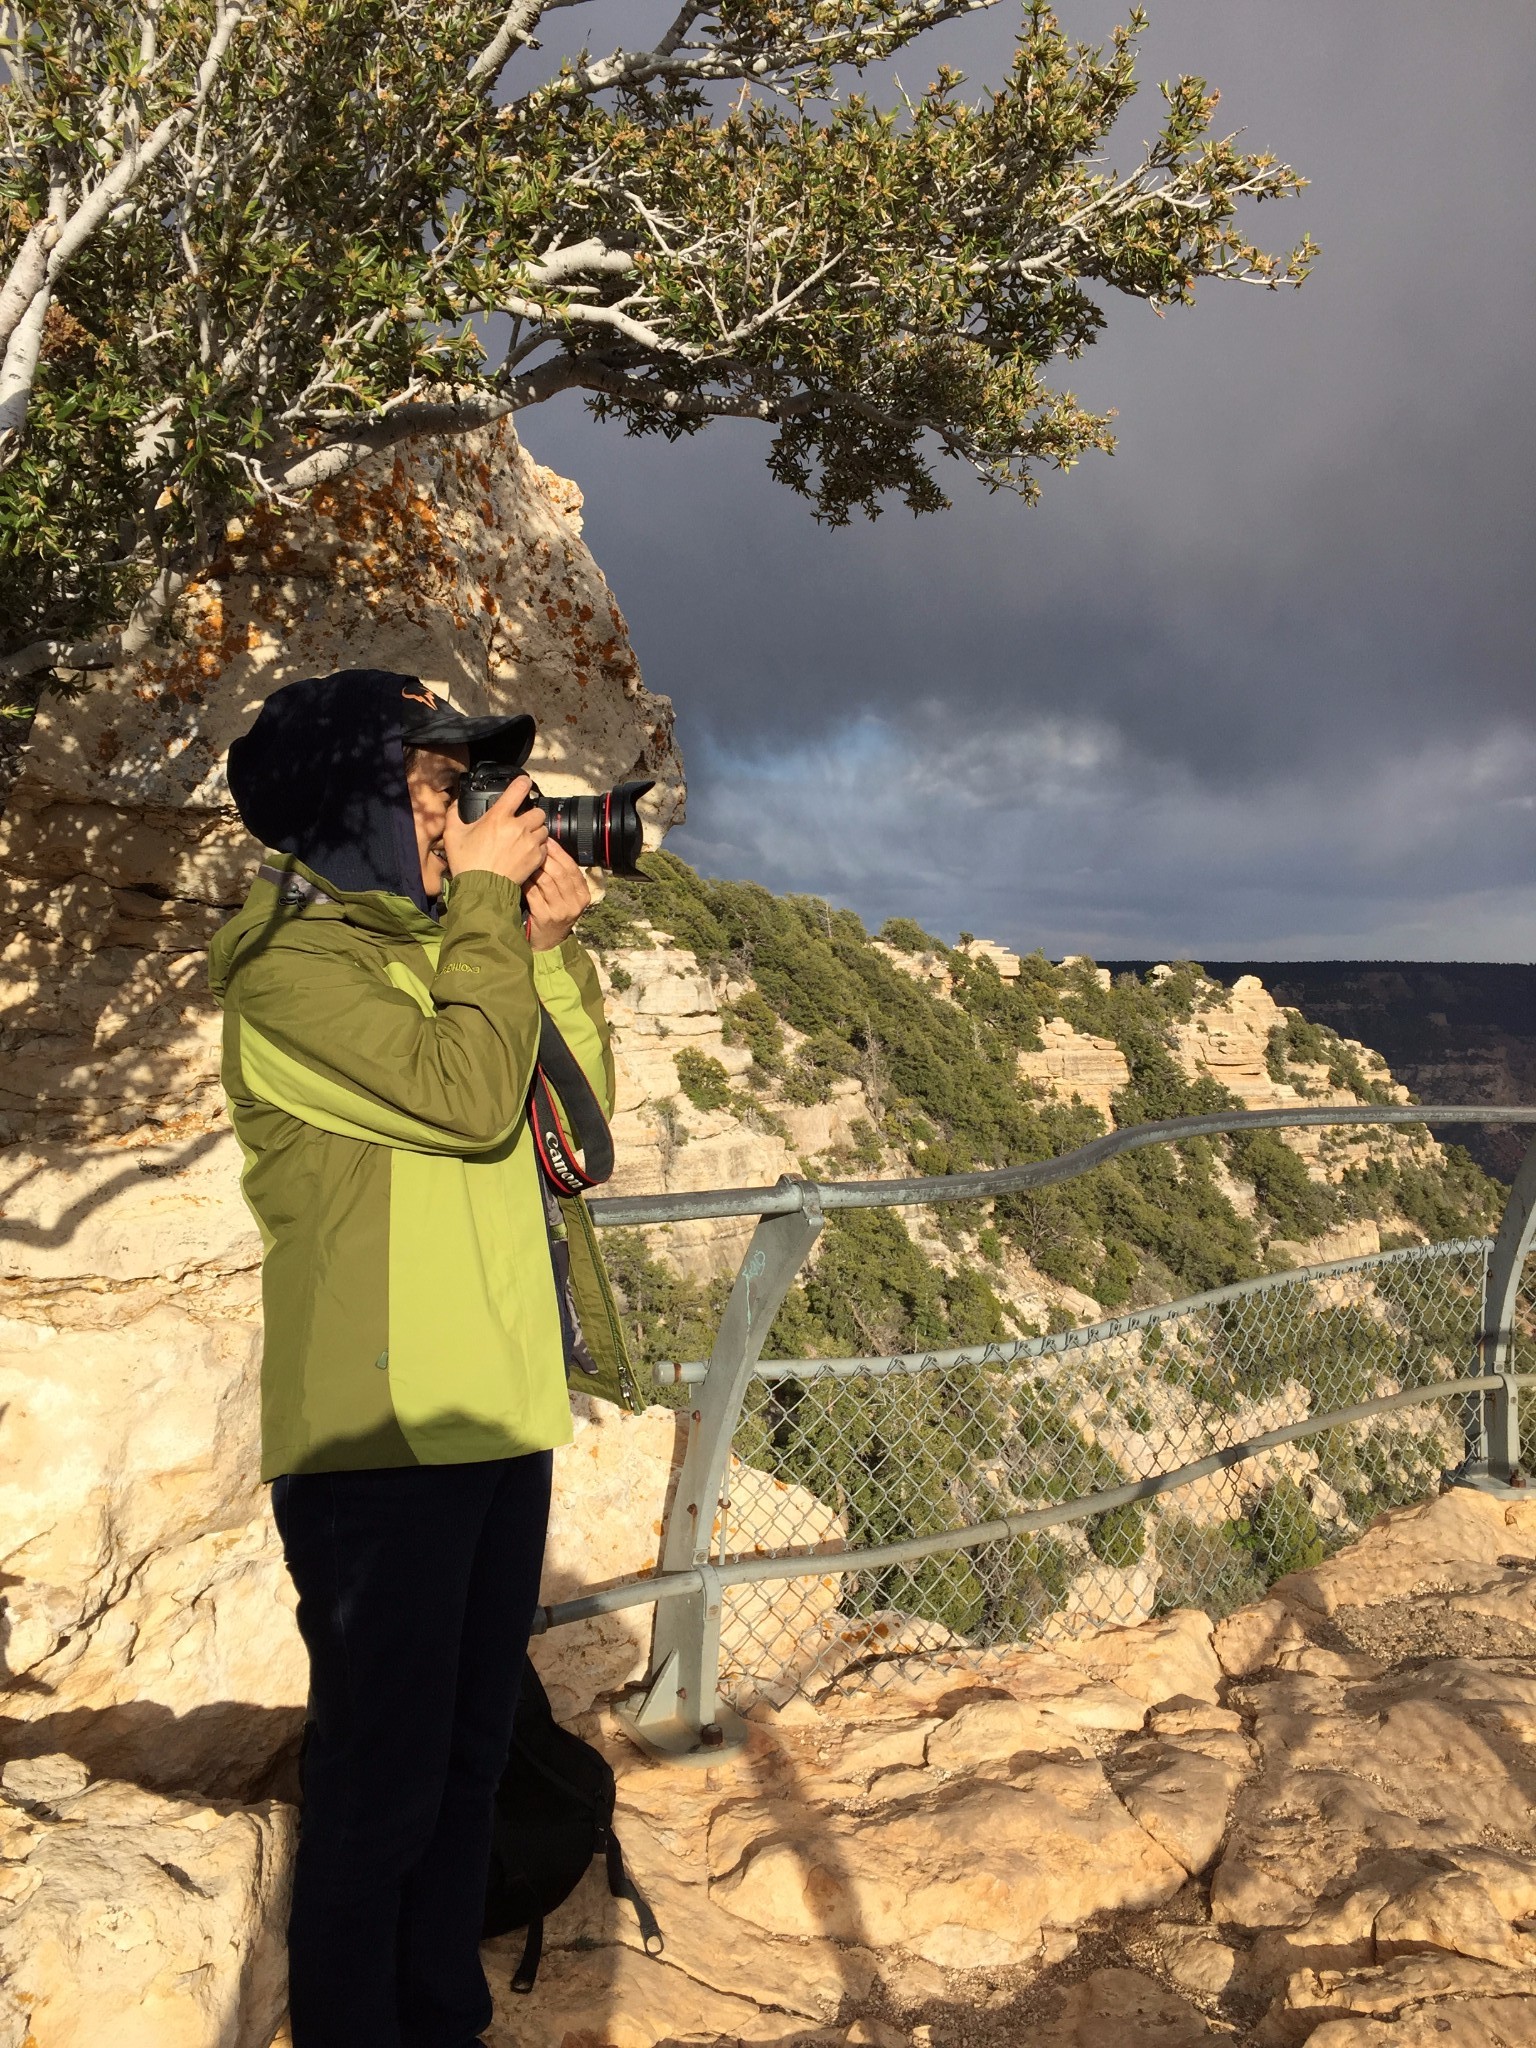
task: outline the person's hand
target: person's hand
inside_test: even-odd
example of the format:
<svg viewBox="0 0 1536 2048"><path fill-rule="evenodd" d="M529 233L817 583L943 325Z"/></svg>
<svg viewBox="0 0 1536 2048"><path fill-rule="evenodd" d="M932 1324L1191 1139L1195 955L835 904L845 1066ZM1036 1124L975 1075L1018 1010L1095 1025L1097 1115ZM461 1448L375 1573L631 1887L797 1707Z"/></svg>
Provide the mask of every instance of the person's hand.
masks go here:
<svg viewBox="0 0 1536 2048"><path fill-rule="evenodd" d="M535 952L557 948L573 929L578 917L590 906L591 896L586 876L573 858L552 838L546 844L543 865L524 887L524 901L529 917L529 938Z"/></svg>
<svg viewBox="0 0 1536 2048"><path fill-rule="evenodd" d="M519 774L480 818L467 824L460 817L456 804L451 808L442 833L443 847L451 875L488 870L522 886L541 869L549 843L547 820L539 805L519 812L532 786L528 776Z"/></svg>

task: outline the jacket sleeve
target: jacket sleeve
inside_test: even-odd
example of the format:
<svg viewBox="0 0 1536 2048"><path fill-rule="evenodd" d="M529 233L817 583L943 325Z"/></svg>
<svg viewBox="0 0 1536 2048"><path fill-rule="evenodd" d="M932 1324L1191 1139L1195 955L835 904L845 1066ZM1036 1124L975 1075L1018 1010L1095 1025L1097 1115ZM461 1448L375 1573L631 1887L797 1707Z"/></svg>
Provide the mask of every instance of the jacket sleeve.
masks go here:
<svg viewBox="0 0 1536 2048"><path fill-rule="evenodd" d="M596 1094L606 1116L612 1118L616 1093L615 1072L608 1027L594 963L573 935L556 948L532 954L535 993L576 1058Z"/></svg>
<svg viewBox="0 0 1536 2048"><path fill-rule="evenodd" d="M409 990L387 985L353 955L325 945L323 924L305 933L301 925L236 968L228 998L240 1021L240 1075L251 1094L308 1123L341 1135L416 1151L465 1156L495 1149L510 1137L522 1118L535 1062L539 1027L533 958L523 931L517 885L487 872L460 877L452 891L428 1013Z"/></svg>

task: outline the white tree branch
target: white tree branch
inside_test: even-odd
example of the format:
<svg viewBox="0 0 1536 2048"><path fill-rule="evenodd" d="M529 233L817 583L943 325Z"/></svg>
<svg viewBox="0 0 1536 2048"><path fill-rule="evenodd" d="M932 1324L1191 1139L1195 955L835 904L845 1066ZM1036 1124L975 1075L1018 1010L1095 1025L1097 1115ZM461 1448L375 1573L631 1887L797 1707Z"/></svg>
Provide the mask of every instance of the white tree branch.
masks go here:
<svg viewBox="0 0 1536 2048"><path fill-rule="evenodd" d="M62 231L62 223L55 218L45 217L30 228L0 290L0 345L5 344L38 295L47 287L49 259Z"/></svg>
<svg viewBox="0 0 1536 2048"><path fill-rule="evenodd" d="M632 253L611 248L595 237L581 242L555 249L538 262L527 267L521 274L530 287L537 289L556 287L575 277L585 275L624 275L633 270L636 262Z"/></svg>
<svg viewBox="0 0 1536 2048"><path fill-rule="evenodd" d="M222 0L199 71L192 100L163 118L143 142L131 133L116 163L65 220L51 215L49 226L59 228L47 249L41 274L37 274L36 251L30 232L7 280L5 301L11 321L0 366L0 466L15 458L40 357L43 327L54 284L70 260L166 150L181 130L196 120L211 91L237 26L257 0ZM156 9L147 15L144 33L151 33ZM17 276L24 262L28 267L25 277Z"/></svg>
<svg viewBox="0 0 1536 2048"><path fill-rule="evenodd" d="M0 683L14 682L50 669L100 671L136 657L150 644L158 626L190 580L190 572L165 568L141 599L120 632L92 642L72 643L40 639L0 662Z"/></svg>
<svg viewBox="0 0 1536 2048"><path fill-rule="evenodd" d="M514 0L514 4L509 7L495 35L473 60L466 75L470 84L479 84L498 75L515 46L528 44L545 8L545 0Z"/></svg>
<svg viewBox="0 0 1536 2048"><path fill-rule="evenodd" d="M20 450L31 390L39 363L47 315L52 300L51 289L45 282L32 298L31 303L12 332L0 370L0 470L9 466Z"/></svg>

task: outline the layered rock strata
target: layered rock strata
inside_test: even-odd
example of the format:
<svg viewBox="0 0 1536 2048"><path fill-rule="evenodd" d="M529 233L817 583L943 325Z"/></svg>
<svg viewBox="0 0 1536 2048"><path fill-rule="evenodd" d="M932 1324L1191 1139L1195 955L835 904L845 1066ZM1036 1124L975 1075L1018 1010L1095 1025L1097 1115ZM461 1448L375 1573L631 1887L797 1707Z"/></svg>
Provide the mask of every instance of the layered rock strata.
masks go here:
<svg viewBox="0 0 1536 2048"><path fill-rule="evenodd" d="M645 692L621 613L580 536L580 493L530 460L508 426L374 461L296 516L231 528L224 558L187 593L167 644L75 695L45 696L0 827L0 1343L0 1589L0 1757L61 1747L103 1770L157 1786L250 1794L292 1738L304 1697L303 1657L256 1467L259 1243L238 1191L239 1157L218 1093L219 1018L204 986L207 937L244 893L257 855L232 810L220 763L229 741L280 683L345 666L385 666L421 676L468 710L532 710L541 725L535 768L553 792L653 775L652 832L678 814L683 793L669 702ZM646 1563L670 1468L671 1434L650 1456L623 1570ZM590 1543L564 1535L551 1554L556 1582L568 1586Z"/></svg>
<svg viewBox="0 0 1536 2048"><path fill-rule="evenodd" d="M1217 1627L1189 1613L1046 1650L880 1665L810 1701L756 1710L747 1757L698 1775L647 1763L601 1726L620 1777L619 1824L628 1854L669 1932L665 1959L646 1959L630 1914L593 1877L551 1923L544 1975L533 1998L498 1997L496 2048L564 2040L643 2048L655 2043L867 2043L932 2048L1038 2039L1054 2048L1147 2048L1236 2038L1257 2048L1429 2048L1430 2043L1529 2044L1536 2030L1536 1510L1461 1492L1384 1518L1358 1545ZM511 1941L490 1951L498 1987L516 1959Z"/></svg>
<svg viewBox="0 0 1536 2048"><path fill-rule="evenodd" d="M1536 2025L1536 1509L1460 1492L1383 1518L1356 1546L1217 1626L1189 1611L1049 1648L857 1658L817 1696L753 1709L745 1754L696 1771L649 1762L623 1740L605 1707L578 1719L615 1764L625 1855L664 1925L666 1953L647 1957L633 1915L594 1871L549 1924L544 1968L531 1998L509 1992L518 1936L487 1949L497 2007L491 2048L654 2048L662 2042L697 2048L960 2048L1036 2039L1051 2048L1177 2048L1232 2038L1256 2048L1427 2048L1442 2041L1524 2048ZM283 1805L167 1798L88 1773L69 1755L8 1764L0 1788L0 2044L60 2048L105 2038L194 2048L257 2048L285 2041L276 1948L293 1820Z"/></svg>

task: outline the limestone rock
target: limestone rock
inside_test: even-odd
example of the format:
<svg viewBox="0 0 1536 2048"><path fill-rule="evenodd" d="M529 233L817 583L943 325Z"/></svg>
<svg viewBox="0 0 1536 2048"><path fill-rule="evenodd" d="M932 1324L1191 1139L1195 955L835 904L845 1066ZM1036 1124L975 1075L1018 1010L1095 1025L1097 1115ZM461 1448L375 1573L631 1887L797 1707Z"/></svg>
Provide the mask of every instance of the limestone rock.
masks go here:
<svg viewBox="0 0 1536 2048"><path fill-rule="evenodd" d="M12 1037L0 1081L0 1139L66 1139L217 1116L217 1021L203 985L203 949L222 910L242 897L256 856L230 805L221 757L273 688L298 677L369 664L419 675L469 710L529 709L541 723L534 767L552 793L603 787L633 774L657 779L647 806L654 834L680 813L682 789L669 703L644 691L623 618L580 537L579 494L527 457L508 422L452 442L419 444L372 461L294 516L258 520L182 601L175 642L99 679L78 702L45 695L0 827L6 942L0 961L0 1026Z"/></svg>
<svg viewBox="0 0 1536 2048"><path fill-rule="evenodd" d="M1168 1974L1177 1989L1195 1997L1218 1998L1232 1981L1237 1962L1236 1951L1219 1940L1197 1930L1193 1937L1178 1941L1165 1962Z"/></svg>
<svg viewBox="0 0 1536 2048"><path fill-rule="evenodd" d="M1326 2021L1306 2038L1318 2048L1531 2048L1536 2042L1536 1998L1524 1994L1509 1997L1461 2000L1440 2008L1418 2008L1403 2013L1391 2023L1357 2018Z"/></svg>
<svg viewBox="0 0 1536 2048"><path fill-rule="evenodd" d="M1376 1915L1373 1932L1376 1958L1384 1963L1395 1956L1426 1951L1443 1951L1497 1963L1513 1963L1521 1959L1520 1947L1507 1921L1475 1874L1463 1870L1429 1876L1404 1895L1387 1901Z"/></svg>
<svg viewBox="0 0 1536 2048"><path fill-rule="evenodd" d="M644 693L623 617L580 535L580 493L527 456L509 420L455 439L407 443L314 494L305 512L256 518L182 601L174 643L107 677L74 706L46 704L30 741L19 790L46 788L52 801L113 805L132 812L222 812L228 801L220 763L230 741L279 683L348 667L378 667L419 675L469 710L528 709L541 721L538 772L579 787L598 788L632 772L661 772L671 816L679 798L669 705Z"/></svg>
<svg viewBox="0 0 1536 2048"><path fill-rule="evenodd" d="M1111 1099L1130 1084L1130 1070L1124 1055L1113 1040L1080 1033L1061 1016L1045 1020L1039 1029L1044 1048L1038 1051L1020 1051L1016 1058L1020 1079L1063 1099L1077 1098L1099 1111L1109 1129L1115 1126Z"/></svg>
<svg viewBox="0 0 1536 2048"><path fill-rule="evenodd" d="M66 1757L10 1763L0 1778L0 2041L49 2048L102 2041L116 2048L267 2048L283 2011L287 1979L282 1947L294 1822L293 1810L269 1802L241 1809L166 1799L111 1781L88 1782L83 1768Z"/></svg>
<svg viewBox="0 0 1536 2048"><path fill-rule="evenodd" d="M1174 1055L1191 1079L1213 1078L1250 1109L1317 1104L1354 1104L1362 1098L1330 1081L1327 1066L1290 1063L1287 1070L1295 1079L1276 1080L1269 1071L1270 1035L1285 1024L1286 1015L1255 975L1239 977L1229 989L1207 982L1199 988L1191 1013L1171 1026ZM1439 1159L1439 1148L1431 1141L1364 1127L1300 1129L1284 1132L1281 1139L1304 1159L1314 1179L1338 1181L1347 1165L1364 1165L1372 1158L1417 1151L1419 1157ZM1376 1055L1349 1040L1344 1042L1368 1075L1396 1101L1407 1100L1407 1091L1395 1086ZM1336 1251L1335 1258L1354 1255Z"/></svg>
<svg viewBox="0 0 1536 2048"><path fill-rule="evenodd" d="M685 1192L713 1187L771 1186L783 1173L799 1171L799 1159L824 1156L854 1144L855 1125L872 1122L869 1103L857 1078L838 1077L826 1103L791 1104L778 1085L737 1088L729 1109L701 1110L689 1100L680 1083L677 1056L684 1051L717 1062L734 1085L753 1065L747 1048L727 1042L721 1005L729 990L710 981L691 954L657 934L654 945L607 951L599 968L613 1038L618 1087L614 1132L617 1167L609 1191L617 1195ZM652 1234L652 1245L670 1264L699 1279L735 1273L755 1225L751 1218L693 1220Z"/></svg>
<svg viewBox="0 0 1536 2048"><path fill-rule="evenodd" d="M1536 2039L1536 2033L1520 2034L1522 2005L1536 2013L1536 1976L1457 1956L1407 1956L1385 1965L1352 1971L1298 1971L1260 2029L1262 2042L1276 2044L1332 2038L1350 2048L1404 2048L1405 2043L1456 2042L1484 2044Z"/></svg>
<svg viewBox="0 0 1536 2048"><path fill-rule="evenodd" d="M1095 1971L1071 1988L1055 2021L1036 2036L1041 2048L1192 2048L1213 2038L1212 2031L1188 2001L1136 1971L1112 1968Z"/></svg>
<svg viewBox="0 0 1536 2048"><path fill-rule="evenodd" d="M488 2039L497 2048L654 2048L665 2041L681 2048L759 2048L798 2048L810 2041L836 2042L840 2035L817 2028L800 2015L755 2005L749 1997L713 1990L663 1958L650 1958L619 1945L598 1951L558 1950L545 1955L534 1994L523 1997L507 1989L522 1939L492 1945L488 1953L496 2007ZM551 2014L558 2014L558 2032L551 2025Z"/></svg>
<svg viewBox="0 0 1536 2048"><path fill-rule="evenodd" d="M972 961L989 963L1004 982L1019 980L1023 966L1018 954L992 940L972 938L968 940L962 939L956 950Z"/></svg>
<svg viewBox="0 0 1536 2048"><path fill-rule="evenodd" d="M1485 1587L1502 1554L1536 1547L1536 1503L1507 1503L1465 1488L1455 1488L1421 1505L1392 1511L1380 1516L1356 1545L1312 1570L1294 1574L1276 1586L1272 1597L1328 1616L1344 1606L1369 1607L1419 1592L1432 1583L1447 1589L1468 1584Z"/></svg>
<svg viewBox="0 0 1536 2048"><path fill-rule="evenodd" d="M239 1795L251 1789L292 1734L305 1694L304 1662L292 1621L292 1597L256 1475L255 1424L256 1332L249 1293L237 1320L228 1288L203 1299L145 1281L77 1299L47 1297L54 1321L15 1317L0 1322L0 1399L6 1406L7 1483L0 1490L0 1548L7 1560L5 1669L11 1748L69 1748L99 1769L171 1788L191 1784Z"/></svg>
<svg viewBox="0 0 1536 2048"><path fill-rule="evenodd" d="M1184 1733L1180 1739L1155 1738L1129 1745L1117 1760L1113 1778L1115 1790L1141 1826L1193 1876L1203 1873L1213 1860L1225 1836L1231 1800L1252 1769L1249 1746L1240 1734L1210 1730Z"/></svg>
<svg viewBox="0 0 1536 2048"><path fill-rule="evenodd" d="M912 953L877 939L870 942L874 950L892 966L943 998L950 998L953 987L953 979L944 954L931 950Z"/></svg>
<svg viewBox="0 0 1536 2048"><path fill-rule="evenodd" d="M1254 2048L1288 2048L1342 2026L1375 2029L1345 2042L1515 2041L1536 1987L1536 1941L1521 1924L1536 1908L1536 1829L1530 1812L1523 1672L1504 1658L1392 1662L1318 1644L1303 1626L1318 1610L1283 1608L1299 1622L1293 1669L1265 1655L1258 1676L1216 1698L1222 1682L1205 1616L1181 1615L1059 1646L973 1651L956 1644L850 1671L818 1697L754 1710L747 1752L701 1772L679 1773L642 1759L602 1724L619 1779L619 1826L645 1883L663 1903L670 1948L664 1966L640 1958L634 1921L592 1880L550 1926L552 1961L534 2001L499 2013L496 2048L536 2040L846 2043L849 2015L1006 2006L1037 1970L1069 1953L1085 1920L1136 1969L1092 1972L1042 2021L1031 2003L1017 2037L1057 2043L1198 2041L1269 2004ZM1216 1849L1211 1921L1161 1921L1148 1941L1144 1906L1193 1897L1188 1877ZM1417 1543L1421 1579L1435 1580L1436 1517L1393 1517L1400 1552ZM1517 1541L1500 1503L1482 1533L1453 1511L1464 1549Z"/></svg>
<svg viewBox="0 0 1536 2048"><path fill-rule="evenodd" d="M1077 1666L1118 1685L1150 1705L1177 1698L1214 1704L1218 1701L1222 1672L1211 1644L1213 1624L1205 1614L1186 1608L1135 1629L1111 1629L1086 1637L1063 1652Z"/></svg>
<svg viewBox="0 0 1536 2048"><path fill-rule="evenodd" d="M663 1927L669 1964L706 1989L823 2023L835 2017L850 1991L869 1988L873 1968L858 1955L827 1944L780 1939L765 1929L747 1926L711 1897L703 1857L677 1852L675 1830L665 1839L656 1823L627 1812L621 1829L626 1863ZM547 1925L547 1939L557 1948L614 1945L644 1955L638 1921L628 1903L611 1898L603 1871L597 1865ZM505 1943L515 1959L521 1936Z"/></svg>
<svg viewBox="0 0 1536 2048"><path fill-rule="evenodd" d="M960 1785L884 1808L869 1820L799 1808L782 1800L747 1804L718 1815L709 1830L713 1896L733 1914L776 1935L824 1936L881 1949L898 1943L945 1967L979 1967L1023 1961L1037 1951L1045 1925L1073 1925L1098 1906L1147 1905L1171 1896L1184 1881L1183 1867L1156 1846L1115 1800L1096 1761L1058 1759L1031 1761L1005 1784Z"/></svg>
<svg viewBox="0 0 1536 2048"><path fill-rule="evenodd" d="M255 1225L239 1191L240 1157L232 1131L216 1128L179 1141L151 1143L105 1141L93 1147L59 1143L0 1149L0 1279L39 1281L181 1281L195 1273L225 1274L251 1270L259 1264L260 1248Z"/></svg>

